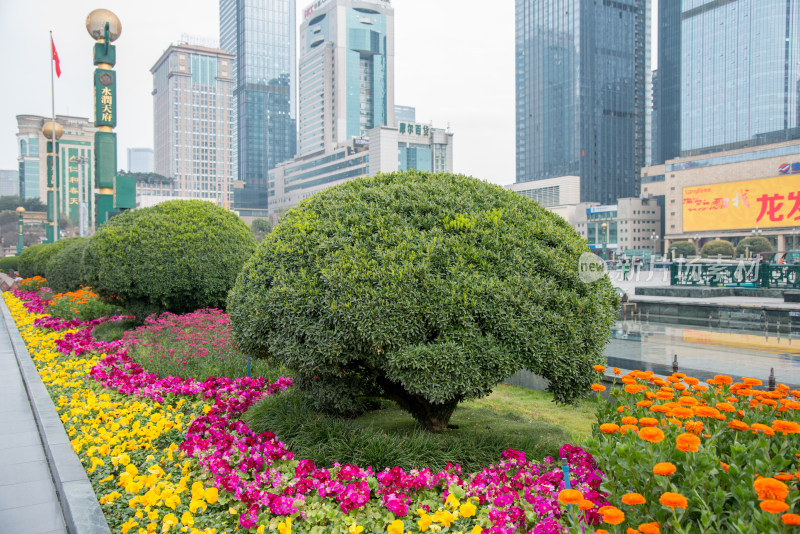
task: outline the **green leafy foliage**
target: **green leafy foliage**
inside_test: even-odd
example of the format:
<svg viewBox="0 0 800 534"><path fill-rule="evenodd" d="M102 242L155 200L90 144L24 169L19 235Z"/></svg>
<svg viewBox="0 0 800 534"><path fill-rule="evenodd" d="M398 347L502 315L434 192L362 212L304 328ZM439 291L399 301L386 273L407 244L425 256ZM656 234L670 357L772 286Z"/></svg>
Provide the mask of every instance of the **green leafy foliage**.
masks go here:
<svg viewBox="0 0 800 534"><path fill-rule="evenodd" d="M735 250L732 243L726 240L716 239L704 244L701 250L701 256L704 258L715 258L719 256L731 258L735 255Z"/></svg>
<svg viewBox="0 0 800 534"><path fill-rule="evenodd" d="M54 243L38 244L27 248L20 253L19 266L20 275L24 278L35 276L40 276L45 277L47 268L49 263L58 253L71 244L83 238L65 238Z"/></svg>
<svg viewBox="0 0 800 534"><path fill-rule="evenodd" d="M19 260L19 256L7 256L0 259L0 270L7 272L14 271L18 270Z"/></svg>
<svg viewBox="0 0 800 534"><path fill-rule="evenodd" d="M238 345L247 353L279 362L295 372L296 384L312 398L317 409L353 415L370 406L370 397L391 398L431 430L443 430L458 402L486 396L495 386L523 367L547 378L556 401L569 402L590 388L593 365L603 361L603 349L615 318L617 298L607 277L588 284L579 279L579 256L589 248L565 220L519 195L469 177L411 171L359 179L318 193L287 213L246 264L227 302Z"/></svg>
<svg viewBox="0 0 800 534"><path fill-rule="evenodd" d="M272 223L269 219L263 218L255 218L251 224L251 230L259 242L262 241L265 236L271 232L273 227Z"/></svg>
<svg viewBox="0 0 800 534"><path fill-rule="evenodd" d="M64 248L54 255L47 265L46 270L46 277L50 287L54 293L61 293L70 291L74 291L85 285L81 275L81 265L84 251L89 242L89 238L78 237L68 243Z"/></svg>
<svg viewBox="0 0 800 534"><path fill-rule="evenodd" d="M696 246L692 242L688 241L677 241L670 244L670 249L674 249L674 256L677 260L682 257L687 258L696 255L697 251Z"/></svg>
<svg viewBox="0 0 800 534"><path fill-rule="evenodd" d="M42 212L47 210L46 205L42 203L38 197L27 199L23 201L19 196L0 196L0 211L9 211L14 212L16 208L22 206L27 211Z"/></svg>
<svg viewBox="0 0 800 534"><path fill-rule="evenodd" d="M98 229L85 250L83 264L83 278L104 298L116 298L126 310L140 318L165 311L183 313L206 307L222 307L241 267L253 252L256 242L248 227L236 215L210 203L197 200L174 200L153 207L126 212L113 218Z"/></svg>
<svg viewBox="0 0 800 534"><path fill-rule="evenodd" d="M758 236L756 237L749 237L744 239L737 244L735 251L736 256L745 256L749 253L750 257L762 252L772 252L773 248L768 239L763 237Z"/></svg>
<svg viewBox="0 0 800 534"><path fill-rule="evenodd" d="M113 315L119 311L114 306L100 300L97 294L87 289L83 289L73 292L61 293L53 295L48 312L52 316L68 320L77 319L85 321L93 320L101 317Z"/></svg>

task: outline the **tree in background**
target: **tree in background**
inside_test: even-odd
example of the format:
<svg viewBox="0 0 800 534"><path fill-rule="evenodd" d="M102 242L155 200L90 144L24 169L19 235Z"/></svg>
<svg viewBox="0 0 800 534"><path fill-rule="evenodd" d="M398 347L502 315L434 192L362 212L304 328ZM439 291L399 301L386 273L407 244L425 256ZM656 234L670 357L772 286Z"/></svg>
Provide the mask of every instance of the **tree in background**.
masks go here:
<svg viewBox="0 0 800 534"><path fill-rule="evenodd" d="M273 226L270 220L265 218L257 218L253 220L251 226L251 230L258 241L261 242L267 234L271 233Z"/></svg>
<svg viewBox="0 0 800 534"><path fill-rule="evenodd" d="M773 252L773 248L768 239L764 237L758 236L756 237L749 237L744 239L737 244L735 251L736 256L749 256L751 257L762 252Z"/></svg>
<svg viewBox="0 0 800 534"><path fill-rule="evenodd" d="M585 283L579 275L580 256L590 249L568 222L532 201L499 187L466 176L409 171L358 179L317 193L286 213L281 223L267 236L244 267L228 299L228 311L238 344L247 353L283 364L294 372L295 383L320 410L353 415L368 408L372 397L392 399L430 431L443 431L458 403L488 395L494 387L522 368L546 377L556 401L569 402L587 392L596 375L591 367L604 361L603 351L616 318L618 300L608 277Z"/></svg>
<svg viewBox="0 0 800 534"><path fill-rule="evenodd" d="M706 258L715 258L719 257L730 258L734 258L735 250L733 244L727 240L715 239L704 244L701 250L701 257Z"/></svg>
<svg viewBox="0 0 800 534"><path fill-rule="evenodd" d="M691 256L695 256L697 252L695 244L689 241L675 241L670 246L670 250L674 249L674 256L677 260L682 257L687 258Z"/></svg>

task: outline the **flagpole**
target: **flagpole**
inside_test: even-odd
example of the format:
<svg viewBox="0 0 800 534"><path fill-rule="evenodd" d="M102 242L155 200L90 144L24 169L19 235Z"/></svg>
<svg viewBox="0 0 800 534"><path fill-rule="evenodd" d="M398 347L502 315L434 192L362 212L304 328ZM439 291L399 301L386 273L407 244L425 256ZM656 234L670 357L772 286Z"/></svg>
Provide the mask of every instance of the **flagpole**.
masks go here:
<svg viewBox="0 0 800 534"><path fill-rule="evenodd" d="M53 230L53 242L57 242L59 233L58 224L58 185L57 181L58 175L58 153L55 135L56 127L55 122L54 91L54 64L55 60L53 52L54 47L54 43L51 29L50 33L51 41L51 48L50 52L51 62L51 95L52 135L51 140L53 148L53 182L54 190L53 199L54 203L53 210L55 224Z"/></svg>

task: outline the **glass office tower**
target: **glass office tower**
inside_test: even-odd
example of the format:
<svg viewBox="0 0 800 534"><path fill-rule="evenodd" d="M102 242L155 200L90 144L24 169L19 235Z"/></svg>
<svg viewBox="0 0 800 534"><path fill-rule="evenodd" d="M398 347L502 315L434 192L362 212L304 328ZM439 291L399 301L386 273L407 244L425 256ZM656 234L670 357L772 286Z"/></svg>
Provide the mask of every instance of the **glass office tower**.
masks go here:
<svg viewBox="0 0 800 534"><path fill-rule="evenodd" d="M296 151L296 105L295 101L296 79L296 7L295 0L220 0L220 48L236 56L234 71L235 78L237 175L243 186L234 190L234 208L244 215L262 215L266 213L268 199L267 172L281 162L292 158Z"/></svg>
<svg viewBox="0 0 800 534"><path fill-rule="evenodd" d="M569 175L581 176L581 200L612 204L619 198L637 196L639 189L639 170L645 165L647 104L650 80L649 55L650 0L602 1L592 2L580 0L516 0L516 183Z"/></svg>
<svg viewBox="0 0 800 534"><path fill-rule="evenodd" d="M674 149L663 154L665 158L697 155L800 138L800 2L793 0L744 0L718 1L682 0L673 2L660 2L660 39L662 50L659 67L662 84L668 84L670 90L661 89L667 108L662 112L662 145L680 146L679 154Z"/></svg>

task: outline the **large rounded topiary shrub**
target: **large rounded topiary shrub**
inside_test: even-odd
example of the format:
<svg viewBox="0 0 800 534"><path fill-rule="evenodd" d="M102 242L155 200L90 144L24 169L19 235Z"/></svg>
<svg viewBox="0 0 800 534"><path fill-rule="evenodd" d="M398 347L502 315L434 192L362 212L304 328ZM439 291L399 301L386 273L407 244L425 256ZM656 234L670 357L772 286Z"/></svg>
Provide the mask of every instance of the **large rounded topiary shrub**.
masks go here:
<svg viewBox="0 0 800 534"><path fill-rule="evenodd" d="M671 255L674 248L674 256L676 260L682 257L687 258L693 256L697 254L696 245L689 241L676 241L671 244L670 249L670 253Z"/></svg>
<svg viewBox="0 0 800 534"><path fill-rule="evenodd" d="M23 250L19 256L18 269L19 275L23 278L29 278L35 276L44 276L44 272L39 272L37 258L39 253L49 245L41 243L39 244L33 245Z"/></svg>
<svg viewBox="0 0 800 534"><path fill-rule="evenodd" d="M83 274L85 281L103 297L114 298L129 312L141 318L153 313L163 312L184 313L207 307L222 307L240 269L255 249L256 241L246 224L235 214L207 202L196 200L174 200L152 207L126 212L111 219L99 228L86 248L83 258Z"/></svg>
<svg viewBox="0 0 800 534"><path fill-rule="evenodd" d="M19 256L8 256L0 258L0 270L1 270L7 273L18 270L19 260Z"/></svg>
<svg viewBox="0 0 800 534"><path fill-rule="evenodd" d="M735 250L732 243L726 240L716 239L704 244L701 250L701 256L704 258L716 258L720 256L730 258L734 257Z"/></svg>
<svg viewBox="0 0 800 534"><path fill-rule="evenodd" d="M84 251L89 243L89 238L79 237L71 241L48 262L44 277L48 280L48 286L56 293L60 293L77 290L84 284L81 272L82 259Z"/></svg>
<svg viewBox="0 0 800 534"><path fill-rule="evenodd" d="M503 189L465 176L411 172L380 175L356 180L318 193L287 213L246 264L228 298L228 310L239 346L252 355L280 362L295 372L295 384L308 393L321 410L352 414L363 410L365 398L378 396L394 400L430 430L443 430L458 402L485 396L499 383L524 368L546 377L556 400L566 402L584 393L596 376L591 367L603 360L603 350L616 315L616 296L607 276L590 284L579 279L579 258L589 248L567 222L534 202Z"/></svg>
<svg viewBox="0 0 800 534"><path fill-rule="evenodd" d="M768 239L760 236L755 237L749 237L744 239L737 244L735 251L737 257L749 255L751 257L763 252L773 252L773 247Z"/></svg>

